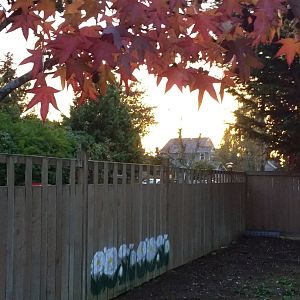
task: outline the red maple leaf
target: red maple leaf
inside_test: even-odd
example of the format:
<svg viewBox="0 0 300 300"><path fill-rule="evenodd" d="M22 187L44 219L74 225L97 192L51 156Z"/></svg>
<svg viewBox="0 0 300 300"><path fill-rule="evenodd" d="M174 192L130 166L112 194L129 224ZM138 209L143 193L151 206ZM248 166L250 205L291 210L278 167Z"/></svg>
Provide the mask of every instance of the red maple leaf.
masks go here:
<svg viewBox="0 0 300 300"><path fill-rule="evenodd" d="M48 43L48 48L51 49L54 55L55 56L59 58L59 63L62 64L66 62L71 56L76 54L80 52L80 50L87 50L92 44L86 36L71 34L64 33L59 35L56 39Z"/></svg>
<svg viewBox="0 0 300 300"><path fill-rule="evenodd" d="M27 12L28 11L31 6L32 8L33 2L33 0L18 0L16 1L12 1L13 3L11 9L12 11L20 9L24 12Z"/></svg>
<svg viewBox="0 0 300 300"><path fill-rule="evenodd" d="M111 42L101 39L95 39L97 40L93 40L93 45L90 49L91 54L92 53L94 60L93 65L95 69L99 69L98 68L102 63L104 61L110 65L113 66L115 65L115 61L113 57L113 54L118 52L116 47L114 46L113 42Z"/></svg>
<svg viewBox="0 0 300 300"><path fill-rule="evenodd" d="M280 57L278 56L286 55L287 61L290 66L293 61L296 54L299 54L300 56L300 42L298 42L291 38L285 38L287 39L282 39L277 42L282 44L282 46L278 51L275 57Z"/></svg>
<svg viewBox="0 0 300 300"><path fill-rule="evenodd" d="M94 83L93 83L91 78L87 76L85 76L84 79L84 83L83 85L81 94L79 98L79 104L83 104L84 103L88 100L96 100L98 95Z"/></svg>
<svg viewBox="0 0 300 300"><path fill-rule="evenodd" d="M46 119L47 115L49 111L49 104L53 104L51 105L58 110L57 104L54 95L54 93L56 93L60 91L52 87L50 87L46 85L37 85L39 86L35 86L31 89L27 90L28 93L32 93L35 94L27 106L27 110L39 103L41 103L41 107L40 112L43 123Z"/></svg>
<svg viewBox="0 0 300 300"><path fill-rule="evenodd" d="M38 0L35 7L39 12L43 11L44 15L44 19L46 20L47 18L51 16L55 16L56 8L56 1L54 0Z"/></svg>
<svg viewBox="0 0 300 300"><path fill-rule="evenodd" d="M33 63L32 74L33 78L36 78L37 74L43 70L43 53L42 49L38 49L34 50L28 50L28 52L32 54L32 55L25 59L19 64L22 64Z"/></svg>
<svg viewBox="0 0 300 300"><path fill-rule="evenodd" d="M186 0L170 0L169 3L170 9L172 10L177 7L179 8L184 7L187 5Z"/></svg>
<svg viewBox="0 0 300 300"><path fill-rule="evenodd" d="M215 16L211 15L207 13L204 12L200 14L197 14L191 17L192 18L194 22L194 26L192 32L199 32L203 38L203 39L210 40L212 37L211 32L216 33L216 32L220 32L220 29L218 29L215 19L216 19Z"/></svg>
<svg viewBox="0 0 300 300"><path fill-rule="evenodd" d="M194 79L190 87L191 91L197 90L199 91L198 98L198 107L199 109L202 103L205 91L207 91L210 96L217 101L218 101L218 99L217 94L213 85L215 83L220 83L220 80L211 76L210 76L205 72L200 69L195 75Z"/></svg>
<svg viewBox="0 0 300 300"><path fill-rule="evenodd" d="M243 38L238 39L224 42L223 46L228 49L227 54L226 52L225 63L229 62L236 61L236 66L238 69L238 73L241 80L246 81L249 77L251 68L258 68L262 67L262 64L252 49L249 45L251 45L252 40Z"/></svg>
<svg viewBox="0 0 300 300"><path fill-rule="evenodd" d="M169 91L173 85L175 85L180 89L178 90L182 91L182 88L188 85L190 78L188 70L177 66L178 65L174 65L170 67L169 68L169 69L162 73L157 76L157 83L159 84L162 78L162 77L166 77L168 81L166 85L165 92Z"/></svg>
<svg viewBox="0 0 300 300"><path fill-rule="evenodd" d="M6 32L10 32L13 31L19 28L21 28L24 36L26 40L28 39L29 29L32 29L36 34L37 26L39 23L40 25L40 20L42 19L32 12L28 11L30 12L23 12L19 15L14 16L13 19L11 28Z"/></svg>
<svg viewBox="0 0 300 300"><path fill-rule="evenodd" d="M233 87L235 84L233 79L235 75L235 74L230 71L226 70L225 69L223 78L221 80L220 91L220 95L221 101L222 101L224 97L225 89L230 86L231 87Z"/></svg>
<svg viewBox="0 0 300 300"><path fill-rule="evenodd" d="M119 11L119 16L122 23L127 25L128 26L139 26L146 23L151 21L152 20L147 20L147 12L150 8L143 3L135 0L118 0L114 2L113 8L117 8Z"/></svg>
<svg viewBox="0 0 300 300"><path fill-rule="evenodd" d="M273 16L279 13L277 12L284 9L284 7L282 4L283 1L281 0L259 0L256 6L257 9L265 12L263 13L269 18L267 19L271 20L275 17Z"/></svg>
<svg viewBox="0 0 300 300"><path fill-rule="evenodd" d="M126 88L126 92L129 93L129 81L137 81L135 77L133 75L134 63L131 59L131 56L128 54L123 54L118 57L118 63L120 67L119 68L117 72L120 74L120 84L122 84L124 82Z"/></svg>
<svg viewBox="0 0 300 300"><path fill-rule="evenodd" d="M284 7L282 5L282 0L260 0L257 4L256 8L255 13L254 29L251 35L254 39L253 45L257 45L260 43L272 42L273 38L276 33L276 28L275 28L279 21L278 12L279 10L284 11Z"/></svg>
<svg viewBox="0 0 300 300"><path fill-rule="evenodd" d="M84 59L77 58L73 59L69 59L68 63L66 65L66 77L67 81L73 74L74 76L73 78L77 80L81 87L83 87L84 83L84 78L86 73L91 73L92 70L91 69L87 64Z"/></svg>
<svg viewBox="0 0 300 300"><path fill-rule="evenodd" d="M242 9L241 5L240 5L239 1L235 0L224 0L218 9L218 12L220 12L223 14L227 15L228 17L232 17L234 13L240 14Z"/></svg>
<svg viewBox="0 0 300 300"><path fill-rule="evenodd" d="M131 52L135 52L137 53L137 57L140 62L143 62L145 57L145 51L154 53L155 52L153 42L155 42L151 39L145 36L138 36L134 38L130 48Z"/></svg>
<svg viewBox="0 0 300 300"><path fill-rule="evenodd" d="M205 44L202 38L203 37L193 38L193 39L189 37L186 37L178 39L178 42L176 43L179 48L183 50L185 57L188 61L190 58L194 59L198 59L199 57L199 52L203 50L204 50L204 46Z"/></svg>

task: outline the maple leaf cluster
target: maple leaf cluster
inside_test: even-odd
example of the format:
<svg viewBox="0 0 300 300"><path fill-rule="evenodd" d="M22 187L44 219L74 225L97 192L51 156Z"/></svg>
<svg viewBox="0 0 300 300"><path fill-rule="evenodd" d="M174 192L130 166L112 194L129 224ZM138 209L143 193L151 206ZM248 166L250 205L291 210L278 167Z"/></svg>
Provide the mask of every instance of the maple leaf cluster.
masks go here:
<svg viewBox="0 0 300 300"><path fill-rule="evenodd" d="M219 94L222 96L226 87L233 84L232 78L237 75L244 81L249 77L251 68L256 68L262 66L253 49L259 44L273 42L282 26L282 16L292 9L294 20L300 17L300 9L297 0L224 0L212 6L205 6L206 1L192 0L114 0L106 1L84 0L61 1L49 0L9 0L10 10L0 13L0 21L9 27L9 32L20 28L26 40L30 30L38 37L34 49L29 50L30 56L21 63L33 63L31 79L36 81L30 92L35 94L28 107L41 102L41 118L46 118L50 104L57 107L54 95L57 90L47 85L46 78L50 76L60 78L62 88L71 86L82 104L89 99L96 99L98 91L105 95L107 84L115 82L115 77L129 89L129 81L136 81L133 72L141 66L146 66L149 73L157 76L158 84L163 77L167 77L166 92L175 84L181 91L184 86L199 91L199 106L205 91L218 101L216 86L220 86ZM282 45L276 56L285 55L290 65L295 56L300 54L299 34L295 32L294 36L277 41ZM221 66L225 69L223 77L215 78L205 70L214 65Z"/></svg>

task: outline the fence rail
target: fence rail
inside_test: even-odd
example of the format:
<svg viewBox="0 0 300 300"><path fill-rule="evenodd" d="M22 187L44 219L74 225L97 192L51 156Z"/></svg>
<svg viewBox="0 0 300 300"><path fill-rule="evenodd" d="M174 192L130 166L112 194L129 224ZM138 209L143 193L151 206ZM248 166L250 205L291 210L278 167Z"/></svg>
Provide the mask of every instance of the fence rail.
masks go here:
<svg viewBox="0 0 300 300"><path fill-rule="evenodd" d="M197 172L192 170L174 169L167 166L158 166L88 161L84 155L79 159L62 159L42 157L10 155L0 155L0 171L5 179L0 191L0 261L2 268L0 275L0 299L109 299L166 271L207 253L229 242L243 232L245 227L244 210L245 189L246 183L245 174L232 172Z"/></svg>

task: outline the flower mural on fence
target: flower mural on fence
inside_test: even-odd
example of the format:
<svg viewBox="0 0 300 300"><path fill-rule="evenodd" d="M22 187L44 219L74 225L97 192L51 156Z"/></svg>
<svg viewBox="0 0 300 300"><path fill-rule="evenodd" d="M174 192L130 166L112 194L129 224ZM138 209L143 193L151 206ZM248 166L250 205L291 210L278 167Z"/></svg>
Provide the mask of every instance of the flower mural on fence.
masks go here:
<svg viewBox="0 0 300 300"><path fill-rule="evenodd" d="M114 247L108 248L105 247L102 251L97 251L94 256L91 263L91 290L94 295L98 295L107 288L111 288L115 287L117 283L122 284L128 281L134 280L137 277L142 278L147 272L151 272L155 270L155 268L159 269L167 265L169 261L170 243L167 234L162 234L155 237L147 238L139 243L138 247L135 249L133 244L128 245L124 244L121 245L118 250Z"/></svg>
<svg viewBox="0 0 300 300"><path fill-rule="evenodd" d="M118 267L118 258L117 249L115 248L110 248L105 251L105 259L104 274L108 276L109 277L113 277Z"/></svg>
<svg viewBox="0 0 300 300"><path fill-rule="evenodd" d="M92 277L96 278L100 277L103 273L105 262L105 256L103 252L104 251L99 251L97 252L96 252L93 258L91 266L91 273Z"/></svg>

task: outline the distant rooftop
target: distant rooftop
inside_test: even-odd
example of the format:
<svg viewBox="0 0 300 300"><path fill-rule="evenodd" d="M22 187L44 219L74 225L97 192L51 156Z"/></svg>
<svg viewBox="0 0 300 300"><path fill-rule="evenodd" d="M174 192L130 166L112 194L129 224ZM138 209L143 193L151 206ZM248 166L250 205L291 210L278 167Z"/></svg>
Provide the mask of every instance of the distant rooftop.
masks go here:
<svg viewBox="0 0 300 300"><path fill-rule="evenodd" d="M185 152L188 153L196 153L200 151L202 151L206 148L207 150L211 150L215 147L214 146L210 138L208 137L202 137L198 138L183 138L181 139L183 144L185 148ZM159 151L162 153L178 153L181 151L180 140L179 138L173 138L175 139L170 139L166 145Z"/></svg>

